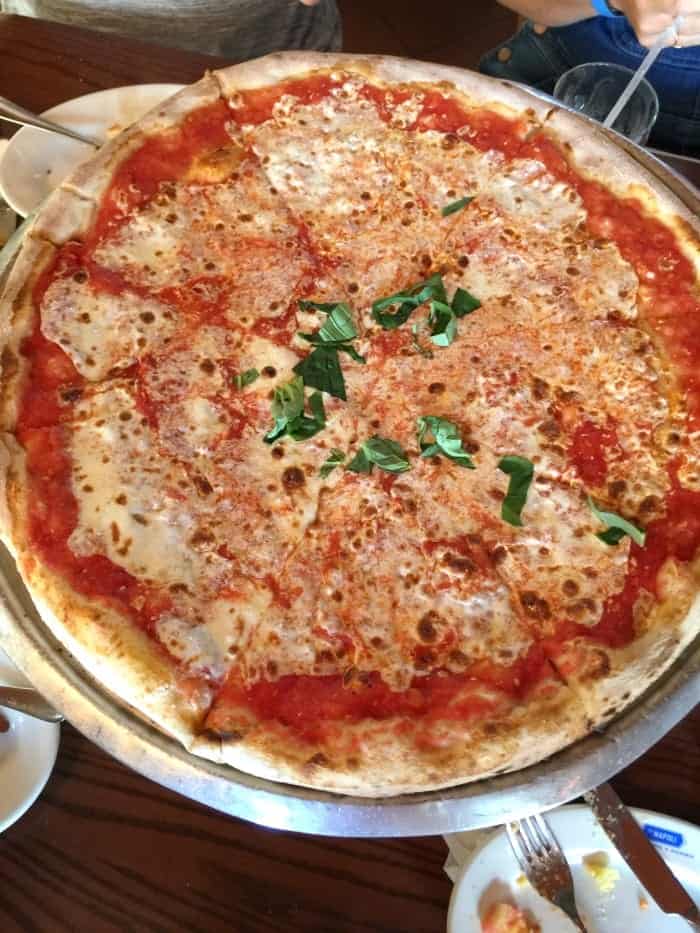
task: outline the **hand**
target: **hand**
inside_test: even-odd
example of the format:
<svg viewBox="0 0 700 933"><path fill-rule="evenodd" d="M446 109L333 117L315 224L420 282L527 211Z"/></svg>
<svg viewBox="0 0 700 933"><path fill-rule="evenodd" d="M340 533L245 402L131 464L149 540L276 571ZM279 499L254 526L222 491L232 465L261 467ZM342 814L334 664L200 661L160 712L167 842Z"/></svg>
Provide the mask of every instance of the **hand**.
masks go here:
<svg viewBox="0 0 700 933"><path fill-rule="evenodd" d="M304 5L308 6L312 6L316 5L319 1L320 0L300 0L300 2Z"/></svg>
<svg viewBox="0 0 700 933"><path fill-rule="evenodd" d="M700 0L680 0L678 11L678 15L682 16L682 21L678 31L677 41L674 43L677 47L700 46Z"/></svg>
<svg viewBox="0 0 700 933"><path fill-rule="evenodd" d="M684 0L613 0L612 6L625 15L636 34L639 42L644 46L651 47L664 31L672 25ZM685 0L685 5L698 5L697 0ZM668 45L673 45L676 39L672 38Z"/></svg>

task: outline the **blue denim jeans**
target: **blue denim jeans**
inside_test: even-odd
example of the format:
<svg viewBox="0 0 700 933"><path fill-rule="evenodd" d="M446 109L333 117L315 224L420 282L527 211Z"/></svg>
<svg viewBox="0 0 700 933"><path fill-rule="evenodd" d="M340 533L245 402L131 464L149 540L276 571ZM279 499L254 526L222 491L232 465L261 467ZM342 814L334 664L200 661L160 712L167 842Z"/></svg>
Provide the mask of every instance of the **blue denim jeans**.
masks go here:
<svg viewBox="0 0 700 933"><path fill-rule="evenodd" d="M516 35L486 55L480 62L480 71L493 76L514 80L551 93L558 78L568 69L585 62L606 61L637 69L647 50L640 45L625 17L608 18L594 17L565 27L549 28L539 34L528 21ZM700 157L700 46L686 49L665 49L647 74L659 97L660 113L649 140L650 145L682 154ZM506 47L511 54L506 61L499 60L498 52Z"/></svg>

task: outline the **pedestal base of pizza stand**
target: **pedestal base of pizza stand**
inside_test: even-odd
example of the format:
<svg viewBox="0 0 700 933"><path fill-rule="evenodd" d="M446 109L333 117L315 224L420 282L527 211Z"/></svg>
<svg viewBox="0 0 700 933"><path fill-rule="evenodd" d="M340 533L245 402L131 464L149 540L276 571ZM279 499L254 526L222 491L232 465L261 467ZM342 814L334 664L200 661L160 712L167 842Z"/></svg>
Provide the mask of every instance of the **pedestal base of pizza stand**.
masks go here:
<svg viewBox="0 0 700 933"><path fill-rule="evenodd" d="M277 829L326 835L366 837L412 836L454 832L494 825L568 802L614 775L643 753L692 710L700 697L700 639L650 692L601 733L591 735L548 760L530 768L443 791L374 800L336 795L269 782L192 756L176 741L157 731L106 693L69 655L39 618L6 549L0 548L0 642L37 688L86 736L122 762L164 786L225 813Z"/></svg>
<svg viewBox="0 0 700 933"><path fill-rule="evenodd" d="M18 574L11 556L0 544L0 642L34 685L87 737L123 763L164 786L222 812L272 828L325 835L357 837L388 837L442 834L491 826L564 804L612 777L649 749L693 709L700 700L700 637L650 690L602 732L592 734L549 759L527 769L441 791L383 799L347 797L267 781L190 755L179 743L155 729L98 685L54 638L37 613ZM700 205L699 193L660 161L622 137L579 115L584 124L604 133L668 187L697 215ZM20 243L20 230L0 255L0 276Z"/></svg>

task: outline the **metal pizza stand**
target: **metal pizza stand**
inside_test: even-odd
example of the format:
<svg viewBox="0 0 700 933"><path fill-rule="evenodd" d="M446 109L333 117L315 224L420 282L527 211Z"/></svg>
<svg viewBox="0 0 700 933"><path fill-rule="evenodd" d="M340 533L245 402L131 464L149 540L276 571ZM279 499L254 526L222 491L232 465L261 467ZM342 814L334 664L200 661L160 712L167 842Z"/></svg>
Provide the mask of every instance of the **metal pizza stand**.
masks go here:
<svg viewBox="0 0 700 933"><path fill-rule="evenodd" d="M700 700L700 635L674 665L641 697L611 723L541 763L510 773L439 791L375 799L344 796L264 780L189 754L180 743L159 731L93 679L54 637L37 613L8 551L0 545L0 643L43 695L56 706L77 729L117 759L147 777L183 795L222 812L272 828L325 835L356 837L389 837L443 834L490 826L564 804L611 778L650 748L691 711ZM700 197L697 191L659 160L622 137L579 115L658 178L694 213L700 212ZM0 256L0 279L21 243L21 227Z"/></svg>

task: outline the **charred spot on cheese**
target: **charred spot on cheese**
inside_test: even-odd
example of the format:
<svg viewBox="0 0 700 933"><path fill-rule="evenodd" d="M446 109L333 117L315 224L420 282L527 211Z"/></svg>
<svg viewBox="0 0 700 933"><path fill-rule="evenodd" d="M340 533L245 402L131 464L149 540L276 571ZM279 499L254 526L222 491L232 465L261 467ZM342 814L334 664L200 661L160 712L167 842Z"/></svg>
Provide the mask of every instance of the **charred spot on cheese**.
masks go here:
<svg viewBox="0 0 700 933"><path fill-rule="evenodd" d="M519 594L520 603L527 616L539 621L545 621L551 618L551 611L548 602L532 591L524 591Z"/></svg>
<svg viewBox="0 0 700 933"><path fill-rule="evenodd" d="M282 482L286 489L293 490L303 487L306 481L304 471L298 467L293 466L285 469L282 475Z"/></svg>
<svg viewBox="0 0 700 933"><path fill-rule="evenodd" d="M419 637L423 642L430 643L437 641L438 637L438 631L437 627L443 622L438 613L433 610L429 610L419 621L417 630Z"/></svg>

